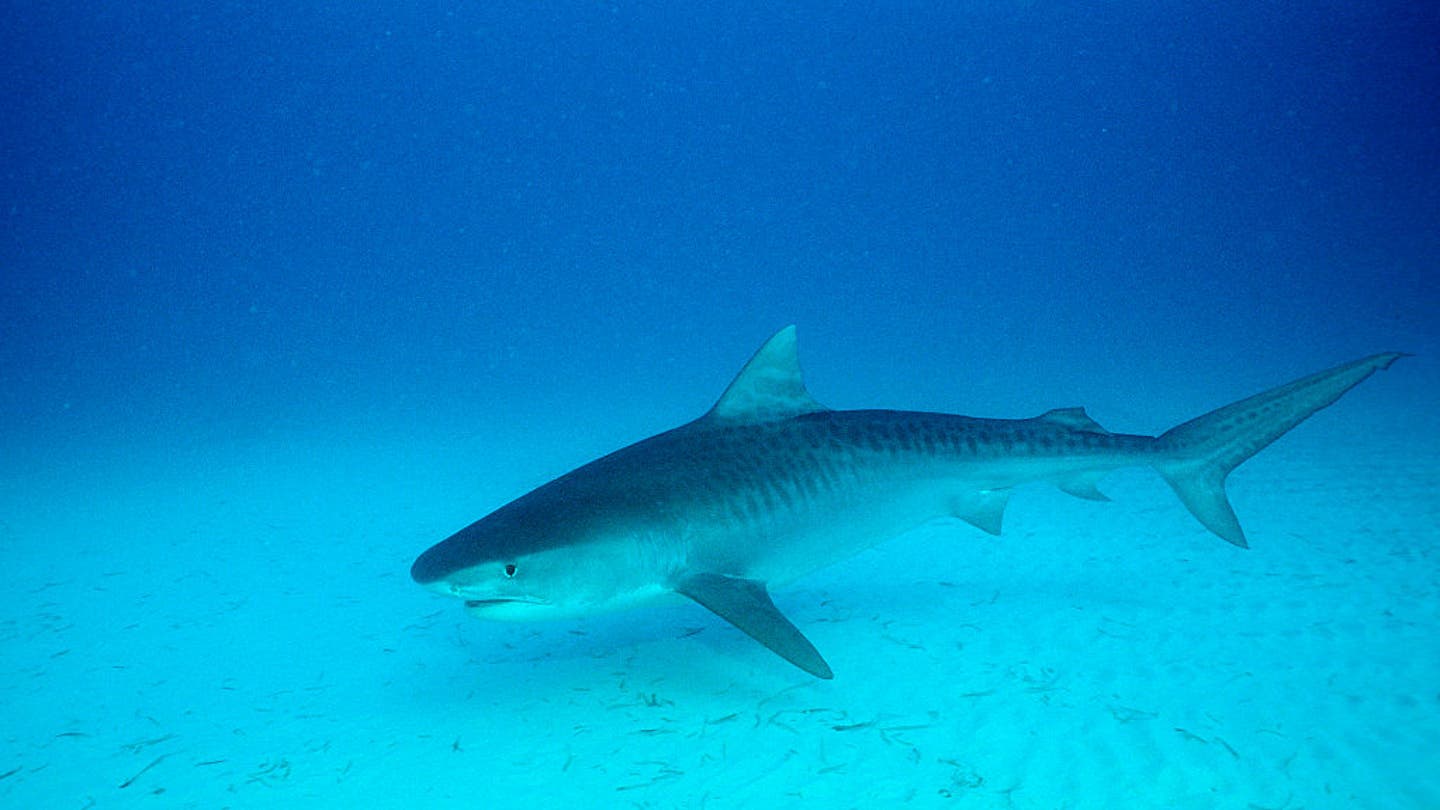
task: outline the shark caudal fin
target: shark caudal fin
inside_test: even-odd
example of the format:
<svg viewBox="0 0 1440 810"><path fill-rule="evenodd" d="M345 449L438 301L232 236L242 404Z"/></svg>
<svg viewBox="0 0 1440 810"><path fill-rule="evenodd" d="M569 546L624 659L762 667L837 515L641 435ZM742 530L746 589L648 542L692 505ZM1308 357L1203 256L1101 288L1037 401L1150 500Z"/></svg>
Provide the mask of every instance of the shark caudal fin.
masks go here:
<svg viewBox="0 0 1440 810"><path fill-rule="evenodd" d="M1376 371L1388 368L1403 353L1386 353L1368 357L1309 376L1221 408L1173 428L1156 439L1155 449L1159 456L1153 463L1192 514L1207 528L1226 541L1243 548L1249 545L1225 493L1225 479L1233 469L1313 414L1331 404Z"/></svg>

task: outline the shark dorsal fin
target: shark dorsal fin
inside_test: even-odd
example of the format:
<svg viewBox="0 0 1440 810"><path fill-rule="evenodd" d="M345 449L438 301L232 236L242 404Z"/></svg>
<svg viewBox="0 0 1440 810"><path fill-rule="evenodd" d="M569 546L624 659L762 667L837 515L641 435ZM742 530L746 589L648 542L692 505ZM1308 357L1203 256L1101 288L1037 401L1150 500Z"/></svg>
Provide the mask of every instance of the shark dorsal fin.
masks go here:
<svg viewBox="0 0 1440 810"><path fill-rule="evenodd" d="M798 360L796 328L792 324L780 330L759 349L738 374L715 405L703 418L705 422L721 424L740 424L773 421L828 410L812 398L805 387Z"/></svg>

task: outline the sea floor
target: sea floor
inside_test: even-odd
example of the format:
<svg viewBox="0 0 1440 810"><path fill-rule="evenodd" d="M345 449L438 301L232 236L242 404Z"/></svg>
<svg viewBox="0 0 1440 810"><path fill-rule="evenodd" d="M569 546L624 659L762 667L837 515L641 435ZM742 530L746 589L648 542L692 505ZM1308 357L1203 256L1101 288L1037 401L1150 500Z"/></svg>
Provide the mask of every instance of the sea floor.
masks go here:
<svg viewBox="0 0 1440 810"><path fill-rule="evenodd" d="M0 597L0 806L20 808L215 807L529 807L1436 808L1440 800L1440 436L1338 408L1308 423L1237 471L1229 489L1254 548L1237 550L1201 530L1153 473L1126 470L1103 483L1114 504L1083 502L1039 486L1016 496L1000 539L955 522L936 522L776 593L777 602L829 658L836 680L815 681L689 603L556 624L486 624L408 581L408 563L423 548L522 490L537 448L506 448L503 459L471 441L268 439L28 463L0 489L0 567L8 579Z"/></svg>

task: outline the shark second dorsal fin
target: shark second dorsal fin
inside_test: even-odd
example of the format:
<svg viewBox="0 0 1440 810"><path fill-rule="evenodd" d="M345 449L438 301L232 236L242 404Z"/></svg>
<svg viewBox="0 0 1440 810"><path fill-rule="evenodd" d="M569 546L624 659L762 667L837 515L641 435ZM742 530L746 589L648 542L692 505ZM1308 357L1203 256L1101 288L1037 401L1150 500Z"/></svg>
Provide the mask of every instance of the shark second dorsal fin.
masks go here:
<svg viewBox="0 0 1440 810"><path fill-rule="evenodd" d="M1109 434L1110 432L1089 416L1082 407L1070 407L1050 410L1035 419L1037 420L1063 426L1075 430L1104 434Z"/></svg>
<svg viewBox="0 0 1440 810"><path fill-rule="evenodd" d="M718 424L740 424L773 421L828 410L812 398L805 387L798 360L796 328L792 324L777 332L760 348L741 370L712 409L702 418L703 422Z"/></svg>

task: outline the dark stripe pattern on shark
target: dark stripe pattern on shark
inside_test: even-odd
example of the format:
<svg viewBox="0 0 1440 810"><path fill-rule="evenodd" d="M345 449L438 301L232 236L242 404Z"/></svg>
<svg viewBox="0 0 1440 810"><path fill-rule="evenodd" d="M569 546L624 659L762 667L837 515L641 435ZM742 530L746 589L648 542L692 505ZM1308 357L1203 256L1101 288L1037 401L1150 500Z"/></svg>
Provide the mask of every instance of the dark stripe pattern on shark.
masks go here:
<svg viewBox="0 0 1440 810"><path fill-rule="evenodd" d="M1206 414L1156 437L1111 433L1078 408L1058 409L1027 420L982 419L946 414L882 410L832 411L818 404L804 388L792 326L766 341L706 416L591 462L520 497L430 548L413 563L412 578L437 592L461 598L476 616L507 619L560 617L653 603L678 594L696 601L811 675L829 679L832 670L811 643L773 604L768 591L866 549L937 516L952 515L997 535L1011 489L1027 482L1048 481L1081 498L1108 500L1096 484L1104 474L1121 467L1148 465L1158 470L1202 526L1241 548L1248 544L1225 494L1225 479L1240 463L1380 369L1388 368L1401 353L1379 354L1318 373Z"/></svg>

